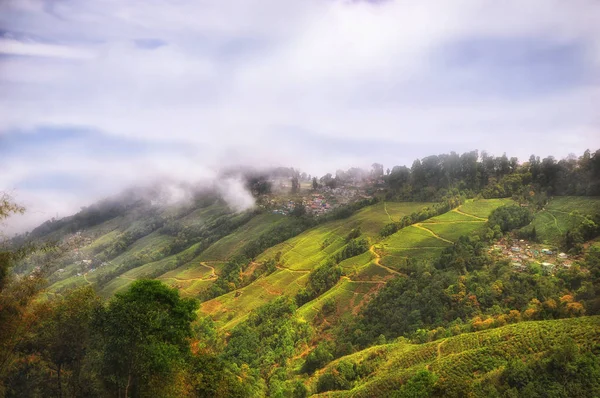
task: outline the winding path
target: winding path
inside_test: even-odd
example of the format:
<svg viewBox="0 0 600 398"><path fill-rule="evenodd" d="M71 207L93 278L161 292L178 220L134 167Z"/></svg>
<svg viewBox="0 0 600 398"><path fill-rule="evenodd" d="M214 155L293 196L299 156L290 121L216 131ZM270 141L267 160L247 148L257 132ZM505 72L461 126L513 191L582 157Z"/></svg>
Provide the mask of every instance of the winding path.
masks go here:
<svg viewBox="0 0 600 398"><path fill-rule="evenodd" d="M562 234L563 232L560 227L559 228L558 222L556 218L550 211L546 211L553 219L554 220L554 224L560 233Z"/></svg>
<svg viewBox="0 0 600 398"><path fill-rule="evenodd" d="M395 222L394 221L388 211L387 208L386 202L384 202L384 209L389 218L391 222Z"/></svg>
<svg viewBox="0 0 600 398"><path fill-rule="evenodd" d="M441 237L431 230L422 226L420 223L415 223L417 224L413 224L413 226L428 232L433 236L438 239L451 244L453 244L455 243L451 241Z"/></svg>
<svg viewBox="0 0 600 398"><path fill-rule="evenodd" d="M386 266L381 264L380 261L381 257L374 249L374 245L370 246L369 250L375 257L374 264L380 267L381 267L394 274L401 275L401 273Z"/></svg>
<svg viewBox="0 0 600 398"><path fill-rule="evenodd" d="M487 218L484 218L472 215L473 214L469 214L462 211L457 208L452 210L453 211L462 215L470 217L483 221L487 221Z"/></svg>

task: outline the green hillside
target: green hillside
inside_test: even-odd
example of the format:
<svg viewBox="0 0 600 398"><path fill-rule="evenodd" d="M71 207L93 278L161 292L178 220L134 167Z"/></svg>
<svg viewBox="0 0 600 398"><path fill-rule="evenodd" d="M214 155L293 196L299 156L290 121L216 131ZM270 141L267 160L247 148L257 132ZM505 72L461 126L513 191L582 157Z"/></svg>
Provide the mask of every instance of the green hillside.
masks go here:
<svg viewBox="0 0 600 398"><path fill-rule="evenodd" d="M464 393L470 396L485 397L490 392L484 387L495 382L499 374L511 360L531 361L536 359L546 352L564 343L565 339L572 339L584 351L597 349L600 339L600 316L548 321L524 322L491 330L465 334L424 344L412 344L404 340L396 343L374 346L334 361L306 381L311 391L322 393L315 396L348 397L390 396L419 371L426 370L436 375L438 387L442 391L446 388L449 395ZM332 386L346 391L325 392ZM345 373L343 369L352 369Z"/></svg>
<svg viewBox="0 0 600 398"><path fill-rule="evenodd" d="M378 247L382 254L381 263L391 268L399 269L408 261L426 261L438 258L443 249L452 245L460 236L469 235L481 230L485 225L486 217L496 208L503 205L514 203L511 199L480 199L478 200L470 200L457 208L445 213L404 228L382 241Z"/></svg>
<svg viewBox="0 0 600 398"><path fill-rule="evenodd" d="M281 295L294 296L305 284L309 272L344 248L346 236L354 229L360 229L363 236L374 242L383 226L390 222L390 218L397 219L426 207L430 203L412 203L381 203L363 208L349 218L320 225L282 243L268 249L257 257L256 262L263 262L279 256L278 269L270 275L261 278L247 286L201 304L201 312L210 315L223 326L232 327L251 311ZM394 270L380 266L375 252L367 252L340 263L349 277L340 281L328 294L334 296L364 296L374 292L387 279L394 276ZM361 300L355 298L352 303L344 299L338 300L339 311L343 312L359 306ZM317 309L321 300L306 306Z"/></svg>
<svg viewBox="0 0 600 398"><path fill-rule="evenodd" d="M523 230L530 230L535 226L538 240L545 243L559 246L566 231L573 227L584 217L581 216L591 215L600 212L600 197L578 197L568 196L566 197L556 197L550 200L548 204L540 211L536 213L531 225L523 228Z"/></svg>

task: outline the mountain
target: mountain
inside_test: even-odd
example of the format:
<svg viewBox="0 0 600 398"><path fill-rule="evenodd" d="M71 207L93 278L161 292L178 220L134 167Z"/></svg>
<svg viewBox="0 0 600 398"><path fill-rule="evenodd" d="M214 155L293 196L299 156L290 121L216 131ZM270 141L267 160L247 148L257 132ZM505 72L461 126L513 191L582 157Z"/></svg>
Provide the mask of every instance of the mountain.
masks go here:
<svg viewBox="0 0 600 398"><path fill-rule="evenodd" d="M556 383L558 397L568 388L581 388L581 397L598 390L599 386L574 375L571 380L558 380L553 365L599 374L598 341L600 297L600 197L572 193L596 193L598 153L583 155L578 162L531 159L528 164L504 164L502 158L443 155L417 160L411 169L397 167L385 174L377 163L371 171L349 171L314 179L293 169L280 169L272 173L252 171L243 177L245 193L254 197L255 205L245 210L234 207L220 189L190 189L183 200L172 202L160 188L128 191L90 206L70 217L46 222L28 234L13 239L13 246L50 244L49 250L32 252L14 263L15 275L43 275L48 284L37 295L52 303L88 286L110 306L140 288L140 280L152 279L176 290L178 296L196 303L191 362L182 377L192 368L211 382L190 381L194 391L179 395L302 396L313 393L328 396L504 396L536 392L544 382ZM136 394L143 392L141 374L135 381ZM526 376L526 382L515 381L517 370Z"/></svg>

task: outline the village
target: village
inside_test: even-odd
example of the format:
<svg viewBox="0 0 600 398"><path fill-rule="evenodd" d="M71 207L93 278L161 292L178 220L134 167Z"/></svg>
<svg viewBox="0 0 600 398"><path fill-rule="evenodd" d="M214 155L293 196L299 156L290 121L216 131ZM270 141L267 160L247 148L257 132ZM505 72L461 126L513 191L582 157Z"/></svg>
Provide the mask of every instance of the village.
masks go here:
<svg viewBox="0 0 600 398"><path fill-rule="evenodd" d="M319 216L327 213L338 207L364 199L369 199L374 196L367 190L354 187L341 187L335 188L323 187L313 191L305 191L296 195L268 194L260 201L259 206L270 211L274 214L289 215L300 205L304 208L306 214L315 216Z"/></svg>
<svg viewBox="0 0 600 398"><path fill-rule="evenodd" d="M554 247L532 242L522 239L514 239L507 237L501 239L489 249L489 253L500 259L507 259L511 261L511 266L515 272L522 272L534 270L538 266L545 275L552 275L560 269L569 269L576 258L558 250Z"/></svg>

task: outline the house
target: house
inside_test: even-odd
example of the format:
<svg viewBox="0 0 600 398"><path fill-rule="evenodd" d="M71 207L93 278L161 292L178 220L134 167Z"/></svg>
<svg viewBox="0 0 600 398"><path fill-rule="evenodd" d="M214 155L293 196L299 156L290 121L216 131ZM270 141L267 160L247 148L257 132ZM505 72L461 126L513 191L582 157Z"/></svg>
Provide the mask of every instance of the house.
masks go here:
<svg viewBox="0 0 600 398"><path fill-rule="evenodd" d="M513 246L512 248L511 246L511 251L514 252L520 252L521 249L519 247Z"/></svg>
<svg viewBox="0 0 600 398"><path fill-rule="evenodd" d="M543 262L541 265L542 265L543 269L546 273L551 273L554 271L555 265L551 263L547 262Z"/></svg>
<svg viewBox="0 0 600 398"><path fill-rule="evenodd" d="M554 253L551 250L547 249L541 249L541 253L544 254L548 255L552 255Z"/></svg>
<svg viewBox="0 0 600 398"><path fill-rule="evenodd" d="M558 257L561 259L565 259L568 258L568 255L564 253L560 253L559 255L558 253Z"/></svg>

